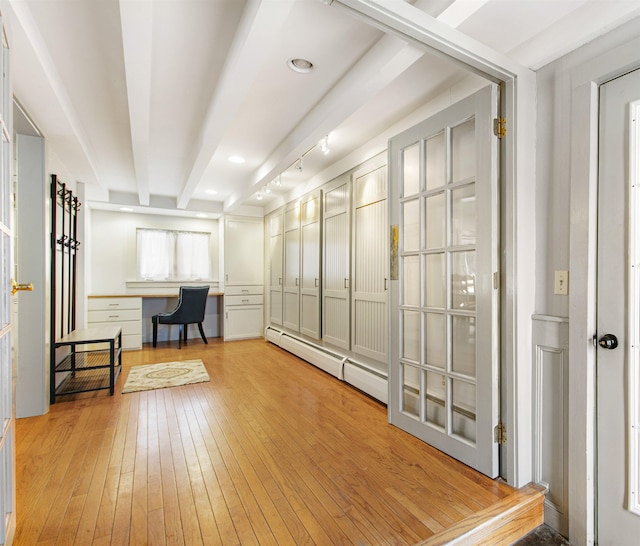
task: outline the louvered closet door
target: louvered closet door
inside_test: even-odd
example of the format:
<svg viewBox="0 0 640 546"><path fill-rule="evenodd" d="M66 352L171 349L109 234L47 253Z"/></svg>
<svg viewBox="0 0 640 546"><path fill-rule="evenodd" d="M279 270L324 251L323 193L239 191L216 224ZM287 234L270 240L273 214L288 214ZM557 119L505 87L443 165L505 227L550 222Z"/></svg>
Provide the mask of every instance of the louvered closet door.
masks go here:
<svg viewBox="0 0 640 546"><path fill-rule="evenodd" d="M399 226L399 280L392 283L391 304L392 327L389 413L391 422L468 465L492 477L498 474L498 446L493 440L498 414L498 291L493 284L498 268L497 189L498 141L491 128L497 107L497 87L490 86L390 140L391 182L391 224Z"/></svg>
<svg viewBox="0 0 640 546"><path fill-rule="evenodd" d="M353 229L354 243L353 256L352 327L352 351L387 364L387 340L388 330L387 301L388 239L387 202L387 167L379 161L372 161L364 168L354 173L354 214Z"/></svg>
<svg viewBox="0 0 640 546"><path fill-rule="evenodd" d="M300 307L299 297L300 289L300 204L297 202L286 207L284 215L284 274L283 297L283 322L284 326L297 332L300 327L299 311Z"/></svg>
<svg viewBox="0 0 640 546"><path fill-rule="evenodd" d="M270 323L281 326L283 323L283 215L281 211L270 216L268 222L270 241L269 239L270 263L269 267L270 275L270 286L269 317Z"/></svg>
<svg viewBox="0 0 640 546"><path fill-rule="evenodd" d="M300 228L301 232L301 266L300 307L300 332L315 339L320 339L320 308L321 300L320 296L321 284L320 262L321 236L320 226L321 204L321 189L302 199L300 208L301 218Z"/></svg>
<svg viewBox="0 0 640 546"><path fill-rule="evenodd" d="M350 349L350 337L349 262L350 229L349 224L349 196L348 185L346 182L333 189L324 192L324 200L323 221L324 225L323 252L324 266L323 270L322 315L323 319L322 336L324 341L345 349Z"/></svg>

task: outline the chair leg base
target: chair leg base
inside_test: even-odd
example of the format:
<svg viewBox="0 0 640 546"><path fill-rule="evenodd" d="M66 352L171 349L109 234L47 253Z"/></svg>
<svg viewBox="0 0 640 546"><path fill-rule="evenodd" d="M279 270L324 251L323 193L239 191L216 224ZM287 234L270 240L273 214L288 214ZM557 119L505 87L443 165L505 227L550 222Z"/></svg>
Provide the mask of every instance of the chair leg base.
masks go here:
<svg viewBox="0 0 640 546"><path fill-rule="evenodd" d="M208 344L208 342L204 332L202 322L198 323L198 326L200 334L205 344Z"/></svg>

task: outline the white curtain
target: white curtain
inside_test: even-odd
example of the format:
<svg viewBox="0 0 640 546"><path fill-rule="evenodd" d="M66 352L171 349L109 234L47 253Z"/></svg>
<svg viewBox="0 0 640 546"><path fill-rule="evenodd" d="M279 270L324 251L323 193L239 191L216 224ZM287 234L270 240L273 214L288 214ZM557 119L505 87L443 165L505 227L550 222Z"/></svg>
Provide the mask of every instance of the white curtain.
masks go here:
<svg viewBox="0 0 640 546"><path fill-rule="evenodd" d="M137 229L137 268L138 278L145 280L168 281L178 280L185 281L207 280L210 274L209 233L203 233L167 231L169 230Z"/></svg>

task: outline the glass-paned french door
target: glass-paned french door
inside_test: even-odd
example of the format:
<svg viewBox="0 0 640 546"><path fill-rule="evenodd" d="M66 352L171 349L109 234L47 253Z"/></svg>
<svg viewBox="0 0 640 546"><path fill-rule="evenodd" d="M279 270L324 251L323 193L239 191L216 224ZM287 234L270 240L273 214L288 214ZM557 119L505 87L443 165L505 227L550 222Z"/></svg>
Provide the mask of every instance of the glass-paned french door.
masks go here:
<svg viewBox="0 0 640 546"><path fill-rule="evenodd" d="M493 120L497 112L497 86L491 85L390 140L390 224L398 227L398 277L391 289L390 422L493 478L498 475L498 447L493 438L498 419L498 291L494 279L498 279L498 142L493 133Z"/></svg>

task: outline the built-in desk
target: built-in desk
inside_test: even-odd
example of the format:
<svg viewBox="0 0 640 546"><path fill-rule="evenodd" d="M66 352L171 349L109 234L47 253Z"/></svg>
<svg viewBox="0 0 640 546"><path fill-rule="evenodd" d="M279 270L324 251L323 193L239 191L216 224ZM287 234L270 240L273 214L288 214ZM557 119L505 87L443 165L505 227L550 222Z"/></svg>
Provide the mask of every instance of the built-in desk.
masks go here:
<svg viewBox="0 0 640 546"><path fill-rule="evenodd" d="M142 349L142 342L151 342L151 317L157 313L170 311L174 309L177 303L178 293L127 293L123 294L98 294L88 296L88 320L89 326L119 325L122 329L123 339L123 349ZM205 334L211 337L222 337L224 332L223 323L223 302L224 292L210 292L208 296L215 299L216 306L207 305L207 309L204 322ZM161 331L160 335L167 335L168 328Z"/></svg>

